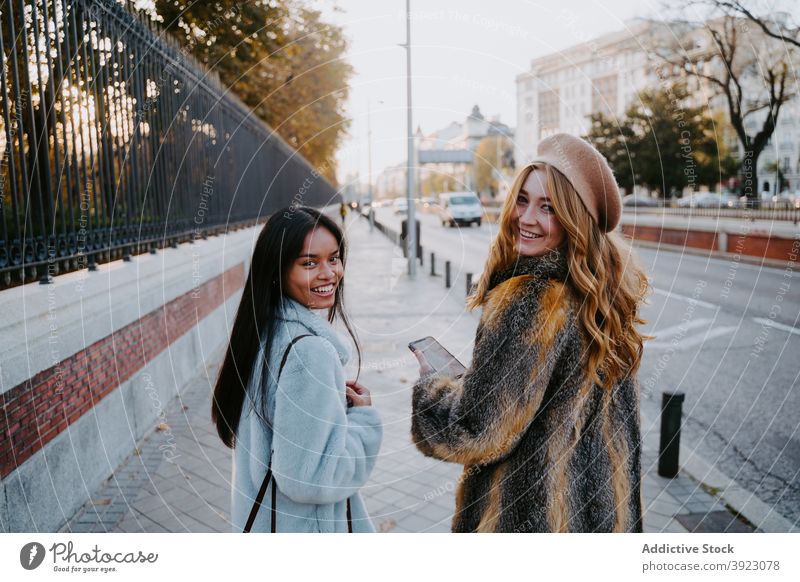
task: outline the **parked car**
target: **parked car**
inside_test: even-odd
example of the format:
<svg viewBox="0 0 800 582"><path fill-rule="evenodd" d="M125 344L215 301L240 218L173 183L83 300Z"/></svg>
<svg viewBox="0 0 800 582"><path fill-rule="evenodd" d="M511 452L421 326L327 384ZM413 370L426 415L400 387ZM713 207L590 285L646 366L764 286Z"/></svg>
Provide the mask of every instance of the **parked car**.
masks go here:
<svg viewBox="0 0 800 582"><path fill-rule="evenodd" d="M408 202L406 198L398 198L394 200L393 204L394 214L407 214L408 208Z"/></svg>
<svg viewBox="0 0 800 582"><path fill-rule="evenodd" d="M792 193L788 191L784 191L773 197L770 199L774 208L800 208L800 193Z"/></svg>
<svg viewBox="0 0 800 582"><path fill-rule="evenodd" d="M480 200L474 192L452 192L440 195L440 208L439 213L441 222L443 226L469 225L474 224L481 226L483 210Z"/></svg>
<svg viewBox="0 0 800 582"><path fill-rule="evenodd" d="M680 199L678 202L678 207L703 208L717 208L728 207L728 200L723 198L721 195L710 192L699 192Z"/></svg>
<svg viewBox="0 0 800 582"><path fill-rule="evenodd" d="M656 207L660 206L659 201L649 196L638 195L634 194L630 194L622 197L622 202L623 206L634 207Z"/></svg>

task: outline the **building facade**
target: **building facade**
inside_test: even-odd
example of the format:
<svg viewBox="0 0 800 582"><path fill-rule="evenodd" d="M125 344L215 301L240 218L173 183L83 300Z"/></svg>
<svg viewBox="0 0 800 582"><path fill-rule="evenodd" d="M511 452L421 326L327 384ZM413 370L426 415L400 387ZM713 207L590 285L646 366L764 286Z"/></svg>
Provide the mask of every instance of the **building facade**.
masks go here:
<svg viewBox="0 0 800 582"><path fill-rule="evenodd" d="M689 28L685 25L644 19L634 19L626 22L626 28L533 60L529 70L517 76L517 127L515 143L515 155L518 165L534 157L539 141L555 133L564 132L579 136L587 135L590 125L590 114L600 112L614 119L621 119L629 105L636 100L640 90L659 88L670 81L663 59L647 47L672 47L677 35L687 39L695 50L713 50L705 30ZM796 97L782 107L772 140L759 159L759 190L777 191L775 164L776 160L786 183L784 188L793 191L800 190L800 99ZM704 106L727 113L724 97L715 94L713 88L692 78L687 80L693 106ZM754 135L764 120L764 114L754 114L746 123L747 134ZM728 135L728 145L739 148L736 136ZM763 87L753 86L752 91L764 91Z"/></svg>

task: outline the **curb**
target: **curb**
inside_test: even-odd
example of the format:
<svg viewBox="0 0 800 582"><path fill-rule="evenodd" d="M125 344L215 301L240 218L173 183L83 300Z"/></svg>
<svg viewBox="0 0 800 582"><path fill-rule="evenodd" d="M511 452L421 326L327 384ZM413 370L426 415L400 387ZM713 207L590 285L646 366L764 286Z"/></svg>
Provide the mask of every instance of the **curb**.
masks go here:
<svg viewBox="0 0 800 582"><path fill-rule="evenodd" d="M712 491L708 491L731 509L746 519L762 532L772 533L800 532L800 525L794 524L780 514L771 506L757 498L755 494L743 488L721 472L707 463L686 446L680 445L680 455L684 460L679 469Z"/></svg>

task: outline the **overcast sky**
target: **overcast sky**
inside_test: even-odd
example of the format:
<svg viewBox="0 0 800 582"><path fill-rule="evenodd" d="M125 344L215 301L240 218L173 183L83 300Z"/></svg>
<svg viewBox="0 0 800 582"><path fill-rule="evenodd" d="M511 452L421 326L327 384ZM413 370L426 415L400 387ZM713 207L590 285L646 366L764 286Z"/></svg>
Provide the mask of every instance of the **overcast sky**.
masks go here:
<svg viewBox="0 0 800 582"><path fill-rule="evenodd" d="M411 34L412 48L413 123L427 133L464 119L476 103L486 117L499 115L502 122L516 126L515 77L528 68L531 59L590 40L605 33L625 29L627 20L636 17L652 17L659 11L655 0L559 0L539 1L517 0L412 0ZM385 166L405 161L406 154L406 115L405 50L397 45L405 43L405 0L330 0L322 5L329 18L343 27L350 42L349 59L355 69L348 108L352 121L350 136L340 154L339 179L343 182L347 174L359 172L364 183L368 174L367 115L371 104L373 147L373 177ZM332 13L331 4L339 5L341 12Z"/></svg>

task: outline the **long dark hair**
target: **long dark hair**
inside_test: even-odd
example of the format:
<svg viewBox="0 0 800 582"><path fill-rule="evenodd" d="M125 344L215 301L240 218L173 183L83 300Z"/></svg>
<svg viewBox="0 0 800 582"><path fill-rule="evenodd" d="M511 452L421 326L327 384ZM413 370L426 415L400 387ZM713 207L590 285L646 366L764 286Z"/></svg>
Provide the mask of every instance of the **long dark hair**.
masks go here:
<svg viewBox="0 0 800 582"><path fill-rule="evenodd" d="M337 240L343 268L346 264L346 243L343 233L334 221L314 208L293 206L276 211L263 228L256 243L249 272L234 322L228 347L214 390L211 415L220 437L226 446L233 448L248 385L252 374L261 373L264 380L271 374L277 375L278 370L269 370L267 366L275 332L278 313L284 298L283 291L287 274L302 250L307 234L318 225L327 229ZM356 337L343 309L343 278L336 290L334 304L328 311L328 321L332 322L339 317L353 340L358 356L359 370L361 363L361 351ZM251 397L260 403L260 418L267 419L266 400L265 394L255 394ZM254 369L259 348L263 344L265 353L260 370ZM266 391L266 381L260 383Z"/></svg>

